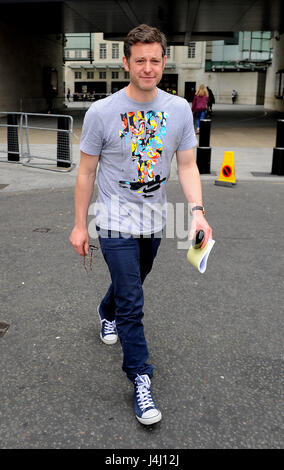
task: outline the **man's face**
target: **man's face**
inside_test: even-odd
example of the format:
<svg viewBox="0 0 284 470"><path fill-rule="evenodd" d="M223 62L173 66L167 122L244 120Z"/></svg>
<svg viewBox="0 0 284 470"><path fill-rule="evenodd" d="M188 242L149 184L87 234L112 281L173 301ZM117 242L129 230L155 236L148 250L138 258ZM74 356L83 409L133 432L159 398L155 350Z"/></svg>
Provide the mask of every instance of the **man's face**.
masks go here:
<svg viewBox="0 0 284 470"><path fill-rule="evenodd" d="M138 42L131 47L131 53L129 61L123 56L123 62L125 70L129 72L130 78L130 83L142 91L152 91L161 80L166 60L166 56L162 57L162 45L156 42L147 44Z"/></svg>

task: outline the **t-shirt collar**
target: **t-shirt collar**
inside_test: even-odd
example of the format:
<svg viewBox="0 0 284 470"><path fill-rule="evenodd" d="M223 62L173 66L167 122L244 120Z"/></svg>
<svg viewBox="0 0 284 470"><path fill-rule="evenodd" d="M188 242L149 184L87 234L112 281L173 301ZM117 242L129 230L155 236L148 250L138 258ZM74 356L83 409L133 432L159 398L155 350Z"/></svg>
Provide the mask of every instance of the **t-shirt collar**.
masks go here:
<svg viewBox="0 0 284 470"><path fill-rule="evenodd" d="M127 95L126 91L126 87L124 87L121 91L124 95L124 96L127 100L133 104L135 104L141 106L148 106L153 104L158 98L160 94L160 89L156 87L157 93L155 97L152 101L148 102L141 102L134 100Z"/></svg>

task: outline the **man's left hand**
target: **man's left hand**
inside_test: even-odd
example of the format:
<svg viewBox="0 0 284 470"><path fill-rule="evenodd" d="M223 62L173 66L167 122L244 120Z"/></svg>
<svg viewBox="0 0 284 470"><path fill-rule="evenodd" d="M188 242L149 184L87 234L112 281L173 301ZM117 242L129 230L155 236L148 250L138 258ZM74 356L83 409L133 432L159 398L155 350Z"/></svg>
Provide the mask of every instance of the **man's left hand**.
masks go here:
<svg viewBox="0 0 284 470"><path fill-rule="evenodd" d="M202 212L200 211L195 211L193 217L191 225L189 234L189 238L190 240L194 240L196 238L196 234L201 230L203 230L204 234L204 238L200 248L204 248L208 242L208 240L212 238L212 229L205 218Z"/></svg>

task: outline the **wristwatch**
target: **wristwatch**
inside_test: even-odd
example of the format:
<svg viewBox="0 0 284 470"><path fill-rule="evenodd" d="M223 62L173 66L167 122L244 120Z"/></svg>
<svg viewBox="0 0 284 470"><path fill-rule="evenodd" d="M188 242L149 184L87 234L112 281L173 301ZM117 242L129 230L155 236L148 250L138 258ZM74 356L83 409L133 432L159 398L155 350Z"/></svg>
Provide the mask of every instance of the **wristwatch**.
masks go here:
<svg viewBox="0 0 284 470"><path fill-rule="evenodd" d="M192 216L193 214L192 215L193 211L200 210L202 211L203 215L205 215L205 211L204 206L194 206L193 209L192 207L190 212Z"/></svg>

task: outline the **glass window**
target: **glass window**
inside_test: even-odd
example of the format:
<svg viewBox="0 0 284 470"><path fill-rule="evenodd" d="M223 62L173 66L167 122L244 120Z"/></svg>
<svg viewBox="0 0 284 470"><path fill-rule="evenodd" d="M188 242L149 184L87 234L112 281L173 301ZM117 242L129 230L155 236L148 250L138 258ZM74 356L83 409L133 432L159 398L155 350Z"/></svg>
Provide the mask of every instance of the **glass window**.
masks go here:
<svg viewBox="0 0 284 470"><path fill-rule="evenodd" d="M196 53L195 49L196 43L194 42L190 42L188 48L188 58L195 58L195 51Z"/></svg>
<svg viewBox="0 0 284 470"><path fill-rule="evenodd" d="M264 39L262 41L262 51L270 51L270 40Z"/></svg>
<svg viewBox="0 0 284 470"><path fill-rule="evenodd" d="M85 49L89 48L90 41L90 37L93 33L66 33L65 36L66 43L66 47L70 49L82 48Z"/></svg>
<svg viewBox="0 0 284 470"><path fill-rule="evenodd" d="M271 37L271 32L270 31L266 31L262 33L262 37L268 39L272 38Z"/></svg>
<svg viewBox="0 0 284 470"><path fill-rule="evenodd" d="M99 78L102 79L106 79L106 73L104 70L103 72L99 72Z"/></svg>
<svg viewBox="0 0 284 470"><path fill-rule="evenodd" d="M87 79L93 79L94 77L94 72L89 72L91 71L87 72Z"/></svg>
<svg viewBox="0 0 284 470"><path fill-rule="evenodd" d="M250 50L251 46L251 40L249 39L244 39L243 42L243 50Z"/></svg>
<svg viewBox="0 0 284 470"><path fill-rule="evenodd" d="M242 49L245 50L250 50L251 46L251 33L246 31L242 33Z"/></svg>
<svg viewBox="0 0 284 470"><path fill-rule="evenodd" d="M106 59L106 44L104 43L100 43L99 50L99 55L100 59Z"/></svg>
<svg viewBox="0 0 284 470"><path fill-rule="evenodd" d="M112 73L112 79L118 79L119 77L119 72L117 71L113 72Z"/></svg>
<svg viewBox="0 0 284 470"><path fill-rule="evenodd" d="M112 46L112 59L118 59L119 57L119 44L113 43Z"/></svg>
<svg viewBox="0 0 284 470"><path fill-rule="evenodd" d="M254 61L257 61L261 60L261 52L252 51L250 55L250 59Z"/></svg>
<svg viewBox="0 0 284 470"><path fill-rule="evenodd" d="M125 71L124 74L124 79L129 79L129 72Z"/></svg>
<svg viewBox="0 0 284 470"><path fill-rule="evenodd" d="M271 56L270 58L270 53L268 52L262 52L261 55L261 60L267 61L270 60Z"/></svg>
<svg viewBox="0 0 284 470"><path fill-rule="evenodd" d="M251 49L255 51L260 51L261 49L261 41L262 40L253 38L252 41L252 45Z"/></svg>
<svg viewBox="0 0 284 470"><path fill-rule="evenodd" d="M171 56L171 48L169 45L166 49L166 54L167 58L170 58Z"/></svg>
<svg viewBox="0 0 284 470"><path fill-rule="evenodd" d="M82 51L77 49L75 51L75 58L81 58L82 56Z"/></svg>
<svg viewBox="0 0 284 470"><path fill-rule="evenodd" d="M270 44L271 32L260 32L256 31L256 32L249 33L251 32L245 32L240 35L240 39L241 37L243 38L240 44L243 51L253 51L261 53L262 52L267 52L270 56L271 50ZM256 57L255 53L253 57ZM268 59L264 59L262 60L266 60Z"/></svg>
<svg viewBox="0 0 284 470"><path fill-rule="evenodd" d="M75 79L81 79L82 75L82 73L80 72L75 72Z"/></svg>

